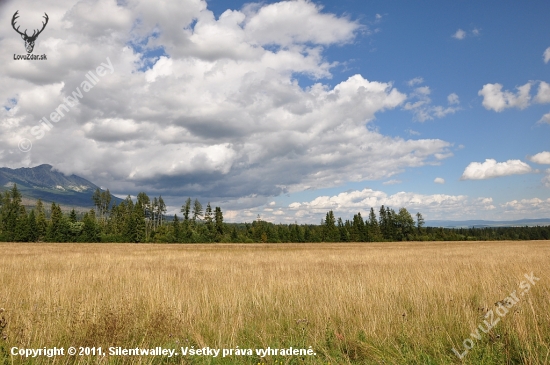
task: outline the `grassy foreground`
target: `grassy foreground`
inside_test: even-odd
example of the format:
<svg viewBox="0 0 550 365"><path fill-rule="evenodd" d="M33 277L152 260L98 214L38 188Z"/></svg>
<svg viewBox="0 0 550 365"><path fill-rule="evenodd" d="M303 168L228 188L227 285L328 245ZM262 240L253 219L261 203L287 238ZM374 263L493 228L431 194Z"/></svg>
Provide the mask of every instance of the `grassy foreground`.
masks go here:
<svg viewBox="0 0 550 365"><path fill-rule="evenodd" d="M135 364L494 364L550 364L550 241L509 242L447 242L352 244L188 245L92 244L0 244L0 309L7 324L0 334L0 363L64 364L70 363ZM101 346L104 353L110 346L152 348L158 346L179 351L181 347L232 349L296 348L313 349L316 356L280 356L236 355L212 357L204 356L67 356L26 358L9 354L13 346L23 348ZM515 291L519 301L507 305L507 312L499 318L495 304ZM523 294L527 280L523 274L531 274L540 279ZM499 322L486 333L475 329L486 321ZM488 311L494 312L494 320L488 317ZM463 355L462 361L452 350Z"/></svg>

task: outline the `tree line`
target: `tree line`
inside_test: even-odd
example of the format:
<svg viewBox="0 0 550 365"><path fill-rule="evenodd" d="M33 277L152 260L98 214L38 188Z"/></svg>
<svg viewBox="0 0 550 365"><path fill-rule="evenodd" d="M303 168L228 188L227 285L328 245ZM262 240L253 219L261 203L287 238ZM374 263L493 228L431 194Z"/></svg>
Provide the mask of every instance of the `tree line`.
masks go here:
<svg viewBox="0 0 550 365"><path fill-rule="evenodd" d="M373 207L364 219L359 212L350 220L337 219L332 210L326 213L325 219L318 224L275 224L258 219L250 223L224 223L221 207L211 207L209 202L205 208L197 199L188 198L181 208L182 217L167 217L165 204L161 196L152 199L143 192L138 194L135 203L129 196L119 204L112 204L110 192L97 189L91 198L95 208L81 215L73 210L68 214L64 214L59 205L54 202L48 211L40 199L29 212L22 204L22 197L15 183L11 190L4 192L0 199L0 241L33 242L134 242L185 243L230 242L258 243L301 242L354 242L472 240L529 240L550 238L550 226L538 227L454 228L442 228L426 227L422 214L418 212L413 217L404 207L396 211L382 205L376 214Z"/></svg>

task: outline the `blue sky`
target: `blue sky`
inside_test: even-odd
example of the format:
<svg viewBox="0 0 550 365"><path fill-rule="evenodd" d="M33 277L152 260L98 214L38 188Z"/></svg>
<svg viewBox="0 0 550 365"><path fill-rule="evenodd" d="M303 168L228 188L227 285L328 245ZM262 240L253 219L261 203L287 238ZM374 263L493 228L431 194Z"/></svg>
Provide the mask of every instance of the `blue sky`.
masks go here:
<svg viewBox="0 0 550 365"><path fill-rule="evenodd" d="M41 34L34 53L48 53L48 63L25 63L11 59L13 53L24 53L21 41L7 25L0 35L7 67L0 71L3 139L0 161L4 166L17 167L50 163L62 172L79 174L122 196L142 191L165 197L174 214L189 195L222 207L228 221L250 221L258 215L273 222L318 222L330 208L345 219L383 204L422 212L427 219L509 219L550 217L550 27L548 2L477 1L298 1L250 3L235 1L109 1L82 2L48 1L39 10L29 1L3 3L0 14L5 25L17 9L22 22L40 18L40 12L49 12L48 32ZM48 116L81 82L86 72L108 59L113 61L114 73L106 76L50 131L40 140L30 130L43 115ZM32 150L23 153L17 146L22 137L32 140Z"/></svg>

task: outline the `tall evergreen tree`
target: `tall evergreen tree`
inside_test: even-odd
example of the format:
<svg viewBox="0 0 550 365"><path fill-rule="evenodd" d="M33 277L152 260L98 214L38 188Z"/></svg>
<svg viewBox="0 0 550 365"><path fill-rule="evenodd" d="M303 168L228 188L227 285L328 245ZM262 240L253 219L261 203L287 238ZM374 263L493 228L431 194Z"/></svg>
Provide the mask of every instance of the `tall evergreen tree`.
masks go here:
<svg viewBox="0 0 550 365"><path fill-rule="evenodd" d="M96 209L96 213L99 215L101 215L101 190L98 188L97 187L92 196L92 200Z"/></svg>
<svg viewBox="0 0 550 365"><path fill-rule="evenodd" d="M36 242L38 239L38 233L36 216L34 210L31 210L28 216L28 237L27 237L29 242Z"/></svg>
<svg viewBox="0 0 550 365"><path fill-rule="evenodd" d="M95 211L93 209L88 212L84 214L82 221L83 225L82 230L80 237L80 241L85 242L99 242L101 238L100 233L100 228L97 223L95 215Z"/></svg>
<svg viewBox="0 0 550 365"><path fill-rule="evenodd" d="M213 233L214 231L214 219L213 212L209 201L205 210L204 217L206 227L209 233Z"/></svg>
<svg viewBox="0 0 550 365"><path fill-rule="evenodd" d="M421 213L417 211L416 216L416 225L417 231L419 235L421 234L423 230L423 226L425 225L425 221Z"/></svg>
<svg viewBox="0 0 550 365"><path fill-rule="evenodd" d="M382 238L384 239L388 239L388 233L389 229L388 228L389 222L388 220L386 208L382 204L379 210L379 225L381 233Z"/></svg>
<svg viewBox="0 0 550 365"><path fill-rule="evenodd" d="M51 213L50 222L47 229L46 236L46 240L50 242L65 242L68 240L69 232L69 228L67 219L63 215L60 206L53 202L51 208Z"/></svg>
<svg viewBox="0 0 550 365"><path fill-rule="evenodd" d="M328 211L324 222L324 240L328 242L338 242L339 240L339 232L337 227L336 226L336 220L334 214L332 210Z"/></svg>
<svg viewBox="0 0 550 365"><path fill-rule="evenodd" d="M223 216L222 212L220 207L215 207L215 225L216 231L218 236L223 236L224 233Z"/></svg>
<svg viewBox="0 0 550 365"><path fill-rule="evenodd" d="M76 223L77 221L77 216L75 211L74 208L73 208L70 213L69 217L69 221L72 223Z"/></svg>
<svg viewBox="0 0 550 365"><path fill-rule="evenodd" d="M23 206L21 205L22 197L17 187L17 184L14 184L11 190L5 192L2 198L2 205L0 211L2 229L4 238L9 241L13 241L16 237L16 228L18 224L19 218L24 212Z"/></svg>
<svg viewBox="0 0 550 365"><path fill-rule="evenodd" d="M174 242L180 242L181 238L181 226L178 218L177 215L174 215L174 220L173 218L172 226L173 232Z"/></svg>
<svg viewBox="0 0 550 365"><path fill-rule="evenodd" d="M365 224L362 217L360 212L353 216L353 220L351 226L351 240L355 242L363 242L368 241L368 228Z"/></svg>
<svg viewBox="0 0 550 365"><path fill-rule="evenodd" d="M195 199L193 207L192 215L193 213L192 220L194 224L203 214L202 205L199 201L198 199Z"/></svg>
<svg viewBox="0 0 550 365"><path fill-rule="evenodd" d="M159 196L158 203L158 224L159 226L162 225L164 219L164 215L167 211L166 205L162 197L163 196Z"/></svg>
<svg viewBox="0 0 550 365"><path fill-rule="evenodd" d="M182 206L181 211L183 214L184 222L185 222L189 221L190 217L191 209L191 199L190 197L186 200L185 205Z"/></svg>
<svg viewBox="0 0 550 365"><path fill-rule="evenodd" d="M337 220L337 227L339 235L338 240L338 241L343 242L348 242L350 239L350 237L348 229L344 223L341 217L340 216ZM349 221L346 221L347 225L349 226Z"/></svg>
<svg viewBox="0 0 550 365"><path fill-rule="evenodd" d="M44 240L45 238L47 228L47 224L46 215L43 203L40 198L38 199L35 210L36 210L36 240L39 241Z"/></svg>
<svg viewBox="0 0 550 365"><path fill-rule="evenodd" d="M17 218L15 230L14 235L14 240L20 242L28 242L30 237L30 230L28 217L24 206L21 206L18 215L17 213Z"/></svg>
<svg viewBox="0 0 550 365"><path fill-rule="evenodd" d="M371 206L368 220L369 240L370 241L377 241L381 240L381 234L380 229L375 212L374 211L373 206L372 208Z"/></svg>

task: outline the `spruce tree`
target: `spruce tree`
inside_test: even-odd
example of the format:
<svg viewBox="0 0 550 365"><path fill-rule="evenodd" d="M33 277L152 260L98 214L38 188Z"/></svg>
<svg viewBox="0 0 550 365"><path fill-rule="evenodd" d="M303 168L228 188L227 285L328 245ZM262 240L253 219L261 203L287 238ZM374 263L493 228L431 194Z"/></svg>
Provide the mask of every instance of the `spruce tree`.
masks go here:
<svg viewBox="0 0 550 365"><path fill-rule="evenodd" d="M83 225L81 234L79 238L81 242L100 242L101 238L100 233L100 228L97 223L95 215L95 211L93 209L88 212L84 214L82 221Z"/></svg>
<svg viewBox="0 0 550 365"><path fill-rule="evenodd" d="M38 239L38 228L37 221L35 213L33 208L29 214L28 217L28 241L31 242L36 242Z"/></svg>
<svg viewBox="0 0 550 365"><path fill-rule="evenodd" d="M337 227L336 226L336 220L334 214L332 210L328 211L330 212L327 212L324 224L324 240L328 242L338 242L339 240L339 232Z"/></svg>
<svg viewBox="0 0 550 365"><path fill-rule="evenodd" d="M222 212L220 207L215 207L215 223L216 231L219 236L223 236L224 233L223 216Z"/></svg>
<svg viewBox="0 0 550 365"><path fill-rule="evenodd" d="M42 202L39 198L36 205L36 239L37 241L41 241L45 239L46 231L47 227L47 223L45 210Z"/></svg>
<svg viewBox="0 0 550 365"><path fill-rule="evenodd" d="M20 242L29 242L30 230L28 218L24 206L20 206L20 211L17 216L17 220L14 235L14 240Z"/></svg>
<svg viewBox="0 0 550 365"><path fill-rule="evenodd" d="M380 228L377 219L376 215L374 211L373 207L371 207L370 210L368 222L369 237L369 241L379 241L381 238Z"/></svg>
<svg viewBox="0 0 550 365"><path fill-rule="evenodd" d="M47 229L46 236L46 240L50 242L66 242L69 237L69 228L68 221L63 215L60 206L53 202L51 208L51 213L50 222Z"/></svg>
<svg viewBox="0 0 550 365"><path fill-rule="evenodd" d="M73 208L70 213L69 217L69 221L72 223L76 223L77 221L77 216L75 211L74 208Z"/></svg>
<svg viewBox="0 0 550 365"><path fill-rule="evenodd" d="M181 229L179 220L176 214L174 217L172 224L173 232L174 242L180 242L181 236Z"/></svg>

